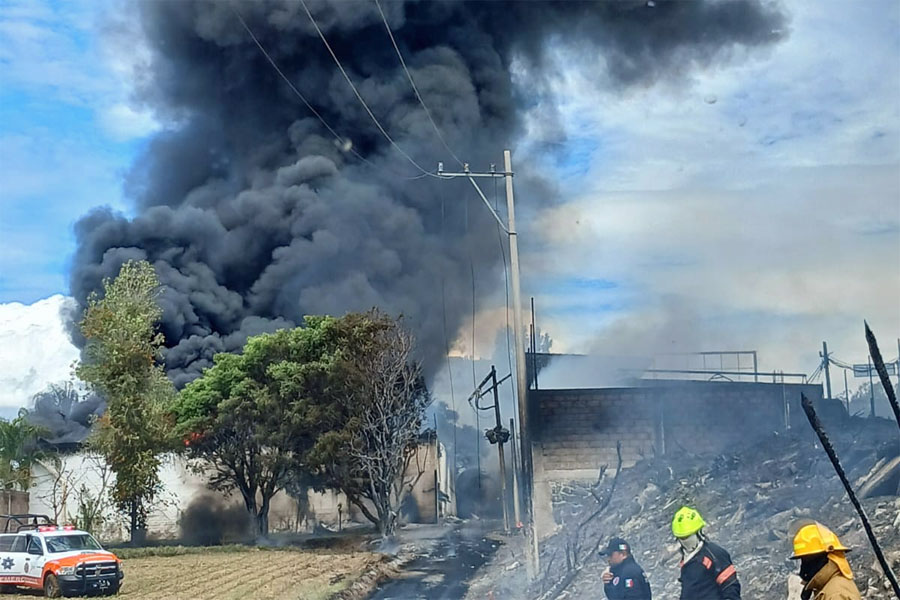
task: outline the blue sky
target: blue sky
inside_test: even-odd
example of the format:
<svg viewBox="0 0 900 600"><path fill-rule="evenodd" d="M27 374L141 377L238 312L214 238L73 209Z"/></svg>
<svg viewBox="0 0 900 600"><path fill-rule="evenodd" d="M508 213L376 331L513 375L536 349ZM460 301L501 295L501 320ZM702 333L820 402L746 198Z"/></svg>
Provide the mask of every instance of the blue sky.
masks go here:
<svg viewBox="0 0 900 600"><path fill-rule="evenodd" d="M687 351L755 346L771 367L812 371L821 339L833 340L843 359L866 356L860 323L866 317L888 340L900 333L900 33L900 4L895 0L872 0L849 4L835 0L789 2L790 36L773 48L745 55L738 51L724 64L692 74L687 82L622 91L587 76L597 72L560 49L561 70L552 85L567 140L543 139L536 106L531 134L520 150L544 157L565 199L523 223L523 281L526 296L536 295L542 329L553 334L557 351L622 350L638 354L679 338ZM91 207L104 204L128 211L122 196L122 175L157 124L129 101L134 72L146 57L132 21L116 17L112 2L16 0L0 5L0 302L28 303L66 290L67 262L74 248L72 223ZM502 289L479 317L480 347L489 347L505 317Z"/></svg>
<svg viewBox="0 0 900 600"><path fill-rule="evenodd" d="M0 9L0 205L0 302L16 301L27 303L67 290L67 263L74 248L73 223L90 208L104 203L123 210L121 178L147 134L152 130L152 121L145 115L135 114L128 105L128 60L116 49L117 37L99 34L100 18L108 7L104 2L23 2L5 2Z"/></svg>

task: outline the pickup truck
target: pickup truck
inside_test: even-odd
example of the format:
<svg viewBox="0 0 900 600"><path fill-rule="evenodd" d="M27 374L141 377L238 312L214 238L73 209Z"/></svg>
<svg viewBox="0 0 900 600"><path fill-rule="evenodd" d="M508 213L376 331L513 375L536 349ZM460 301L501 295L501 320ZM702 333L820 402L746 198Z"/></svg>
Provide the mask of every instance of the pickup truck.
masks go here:
<svg viewBox="0 0 900 600"><path fill-rule="evenodd" d="M0 519L6 519L6 525L0 533L0 592L12 592L19 588L42 591L46 597L81 596L92 594L111 595L117 594L124 578L121 561L113 554L104 550L90 533L78 530L69 525L61 526L52 523L45 515L0 515Z"/></svg>

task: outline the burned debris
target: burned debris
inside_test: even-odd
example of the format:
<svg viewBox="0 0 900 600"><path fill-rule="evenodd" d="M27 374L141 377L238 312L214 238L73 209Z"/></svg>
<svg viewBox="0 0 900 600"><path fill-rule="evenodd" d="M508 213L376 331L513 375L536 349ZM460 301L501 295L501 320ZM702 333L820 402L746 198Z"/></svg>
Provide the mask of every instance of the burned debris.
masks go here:
<svg viewBox="0 0 900 600"><path fill-rule="evenodd" d="M606 562L592 550L615 535L627 539L647 574L655 595L677 598L679 550L669 528L673 514L682 504L696 505L706 519L711 534L729 548L747 598L786 598L789 578L797 568L789 559L792 538L799 525L815 520L828 524L854 552L849 556L862 596L871 600L890 599L893 595L862 528L825 453L810 430L793 430L789 433L776 433L748 444L736 442L732 450L713 455L680 449L674 456L645 458L617 476L607 468L598 482L571 481L553 486L553 511L558 528L541 543L542 575L530 586L526 583L517 539L510 540L475 580L467 598L482 598L491 592L495 598L596 598ZM856 490L900 454L896 430L890 422L847 417L833 427L832 441ZM896 570L900 564L900 496L893 494L861 498L887 561ZM572 560L572 548L588 548ZM599 501L612 495L605 509ZM602 508L597 518L588 519Z"/></svg>

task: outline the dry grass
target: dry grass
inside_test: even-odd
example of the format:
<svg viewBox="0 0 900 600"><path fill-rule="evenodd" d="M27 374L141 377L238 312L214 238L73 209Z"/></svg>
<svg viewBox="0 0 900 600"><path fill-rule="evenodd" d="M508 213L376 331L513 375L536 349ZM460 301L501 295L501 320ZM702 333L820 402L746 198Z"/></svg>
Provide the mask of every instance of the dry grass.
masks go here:
<svg viewBox="0 0 900 600"><path fill-rule="evenodd" d="M341 592L362 576L380 566L384 559L381 555L362 552L336 552L325 550L284 550L276 552L256 549L248 549L243 551L191 553L175 556L153 556L125 559L124 564L126 577L119 596L125 600L190 600L205 599L228 600L325 600ZM29 595L11 595L1 594L0 600L26 599Z"/></svg>

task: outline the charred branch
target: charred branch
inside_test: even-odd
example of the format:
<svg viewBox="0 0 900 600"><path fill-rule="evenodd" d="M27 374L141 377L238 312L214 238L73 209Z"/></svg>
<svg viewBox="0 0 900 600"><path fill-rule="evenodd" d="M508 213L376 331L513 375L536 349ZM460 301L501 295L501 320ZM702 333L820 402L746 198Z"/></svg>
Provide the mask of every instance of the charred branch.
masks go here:
<svg viewBox="0 0 900 600"><path fill-rule="evenodd" d="M872 527L863 507L859 501L832 445L816 413L811 401L803 394L801 394L801 403L811 426L817 435L821 443L846 491L851 502L859 515L867 536L883 572L890 582L896 596L900 600L900 586L886 559L875 535Z"/></svg>
<svg viewBox="0 0 900 600"><path fill-rule="evenodd" d="M900 427L900 407L895 392L891 383L875 337L867 322L864 321L865 327L865 333L870 355L888 399L893 411L898 427ZM900 369L900 362L898 362L898 369Z"/></svg>

